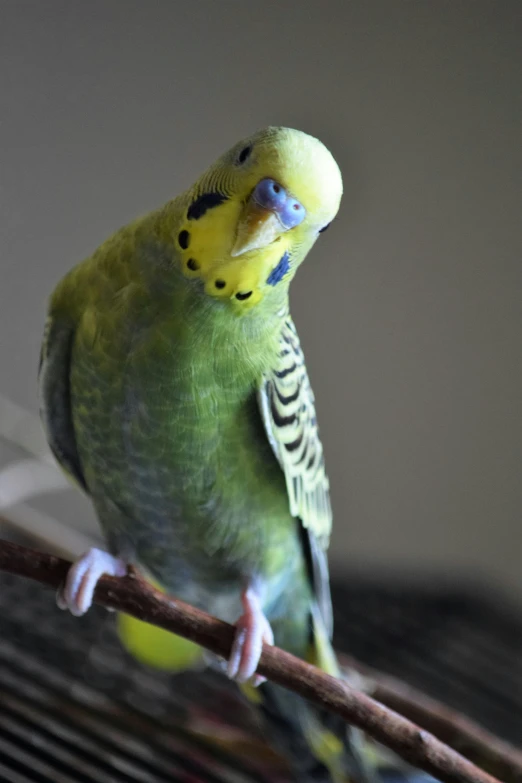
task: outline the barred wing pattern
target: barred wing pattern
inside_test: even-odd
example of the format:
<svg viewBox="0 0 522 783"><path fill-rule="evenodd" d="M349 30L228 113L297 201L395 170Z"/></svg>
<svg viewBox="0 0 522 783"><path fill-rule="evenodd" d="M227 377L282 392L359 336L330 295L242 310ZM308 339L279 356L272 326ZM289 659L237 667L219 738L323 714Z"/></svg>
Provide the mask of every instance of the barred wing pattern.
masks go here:
<svg viewBox="0 0 522 783"><path fill-rule="evenodd" d="M307 374L304 357L293 321L288 315L284 321L277 364L263 379L259 392L259 404L268 439L285 475L291 514L300 519L308 534L308 545L312 568L314 585L326 628L331 629L331 607L326 550L328 546L332 523L328 478L325 471L323 450L318 431L313 393Z"/></svg>

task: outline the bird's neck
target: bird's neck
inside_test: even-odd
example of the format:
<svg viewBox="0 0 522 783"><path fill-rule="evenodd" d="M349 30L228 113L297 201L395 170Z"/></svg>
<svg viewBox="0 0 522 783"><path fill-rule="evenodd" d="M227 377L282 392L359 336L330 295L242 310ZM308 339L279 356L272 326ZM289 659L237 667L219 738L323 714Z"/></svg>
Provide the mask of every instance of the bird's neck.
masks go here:
<svg viewBox="0 0 522 783"><path fill-rule="evenodd" d="M228 307L227 303L214 300L183 281L180 286L187 287L178 299L185 327L185 334L190 334L189 343L198 356L207 354L218 374L223 376L244 375L245 380L259 377L273 366L280 347L280 336L285 316L288 312L288 290L282 290L269 300L265 300L244 314L239 316Z"/></svg>
<svg viewBox="0 0 522 783"><path fill-rule="evenodd" d="M214 365L223 364L225 373L232 365L249 367L257 372L271 368L279 348L279 340L284 318L288 314L289 302L288 298L289 280L282 280L268 291L266 296L253 307L242 312L230 306L230 302L212 297L207 294L201 281L188 279L180 270L178 251L171 233L165 232L165 221L158 221L158 215L151 214L137 225L137 240L142 252L136 254L140 278L149 292L149 299L155 302L167 329L171 327L178 336L182 335L188 350L201 355L212 351Z"/></svg>

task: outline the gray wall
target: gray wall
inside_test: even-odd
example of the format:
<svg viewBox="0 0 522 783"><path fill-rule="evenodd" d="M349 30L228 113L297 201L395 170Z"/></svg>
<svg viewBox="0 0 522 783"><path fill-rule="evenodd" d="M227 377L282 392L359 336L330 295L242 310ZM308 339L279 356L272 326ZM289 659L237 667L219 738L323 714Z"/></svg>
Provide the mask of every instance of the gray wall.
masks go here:
<svg viewBox="0 0 522 783"><path fill-rule="evenodd" d="M36 410L35 371L46 297L59 277L119 225L175 195L232 142L265 124L287 124L316 134L332 149L345 175L345 196L339 218L315 249L293 285L293 307L315 388L337 514L331 559L337 569L395 568L398 573L435 573L503 585L522 598L521 553L521 249L521 169L522 6L520 2L443 1L245 2L234 1L8 2L0 2L0 363L0 391ZM59 508L64 517L77 520L76 500L69 494Z"/></svg>

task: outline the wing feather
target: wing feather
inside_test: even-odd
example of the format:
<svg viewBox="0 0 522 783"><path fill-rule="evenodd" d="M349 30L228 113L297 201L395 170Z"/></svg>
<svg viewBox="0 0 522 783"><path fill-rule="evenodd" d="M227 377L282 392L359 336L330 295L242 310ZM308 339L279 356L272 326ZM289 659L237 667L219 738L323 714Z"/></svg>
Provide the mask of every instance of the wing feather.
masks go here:
<svg viewBox="0 0 522 783"><path fill-rule="evenodd" d="M50 448L66 474L76 482L84 491L88 492L77 449L72 417L70 394L70 366L72 349L74 338L74 329L49 315L46 322L40 358L39 379L40 403L40 414Z"/></svg>
<svg viewBox="0 0 522 783"><path fill-rule="evenodd" d="M314 397L306 369L305 361L296 330L291 318L287 315L282 329L278 356L274 368L264 376L258 394L260 409L268 439L285 475L291 514L300 520L308 539L306 543L307 556L311 562L313 582L321 612L327 628L331 633L332 623L328 568L326 552L328 547L332 521L328 479L325 470L323 450L318 431Z"/></svg>

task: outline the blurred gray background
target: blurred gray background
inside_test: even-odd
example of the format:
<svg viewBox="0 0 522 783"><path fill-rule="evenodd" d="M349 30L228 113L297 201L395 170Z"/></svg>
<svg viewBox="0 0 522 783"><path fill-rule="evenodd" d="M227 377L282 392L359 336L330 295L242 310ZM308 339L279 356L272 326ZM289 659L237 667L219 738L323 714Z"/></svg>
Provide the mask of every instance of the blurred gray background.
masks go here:
<svg viewBox="0 0 522 783"><path fill-rule="evenodd" d="M518 0L317 2L162 1L4 2L0 2L0 360L0 393L36 412L36 367L47 296L62 275L120 225L176 195L233 142L267 124L289 124L321 137L339 161L345 180L345 195L338 220L319 242L293 284L292 303L316 394L336 516L331 558L334 571L429 576L503 589L522 601L521 379L522 5ZM36 503L68 523L87 529L93 520L87 502L71 491Z"/></svg>

